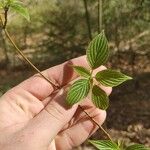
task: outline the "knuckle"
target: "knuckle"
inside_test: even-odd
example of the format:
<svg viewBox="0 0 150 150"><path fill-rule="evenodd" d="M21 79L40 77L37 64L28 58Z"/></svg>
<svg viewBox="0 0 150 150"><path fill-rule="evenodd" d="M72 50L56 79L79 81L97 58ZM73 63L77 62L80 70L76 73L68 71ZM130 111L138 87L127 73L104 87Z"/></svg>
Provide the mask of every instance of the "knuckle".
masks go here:
<svg viewBox="0 0 150 150"><path fill-rule="evenodd" d="M9 98L12 99L15 97L13 96L17 94L16 93L14 89L15 88L13 88L9 90L2 96L7 97Z"/></svg>
<svg viewBox="0 0 150 150"><path fill-rule="evenodd" d="M63 109L62 111L59 107L58 109L57 107L50 104L44 109L50 116L51 117L60 122L64 119L65 116L64 115Z"/></svg>
<svg viewBox="0 0 150 150"><path fill-rule="evenodd" d="M67 132L64 133L68 144L68 147L71 149L77 146L78 146L78 145L74 139L73 138L71 134Z"/></svg>

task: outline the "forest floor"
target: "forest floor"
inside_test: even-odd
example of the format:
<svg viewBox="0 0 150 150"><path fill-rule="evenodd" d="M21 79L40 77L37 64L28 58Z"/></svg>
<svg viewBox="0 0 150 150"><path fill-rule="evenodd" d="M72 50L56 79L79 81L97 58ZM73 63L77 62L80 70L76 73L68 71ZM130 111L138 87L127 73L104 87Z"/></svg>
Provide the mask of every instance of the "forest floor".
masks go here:
<svg viewBox="0 0 150 150"><path fill-rule="evenodd" d="M150 147L150 72L149 68L145 71L143 71L139 73L134 76L134 80L128 82L114 89L112 94L110 97L110 108L108 109L106 122L104 125L107 129L110 134L114 139L118 139L123 140L126 144L130 143L141 143L146 145ZM0 88L1 94L22 81L32 75L33 75L33 71L27 70L29 69L17 70L13 69L8 71L4 70L0 70ZM91 150L95 149L93 148L86 142L79 147L74 150ZM95 139L103 139L107 138L101 133L97 132L90 138Z"/></svg>

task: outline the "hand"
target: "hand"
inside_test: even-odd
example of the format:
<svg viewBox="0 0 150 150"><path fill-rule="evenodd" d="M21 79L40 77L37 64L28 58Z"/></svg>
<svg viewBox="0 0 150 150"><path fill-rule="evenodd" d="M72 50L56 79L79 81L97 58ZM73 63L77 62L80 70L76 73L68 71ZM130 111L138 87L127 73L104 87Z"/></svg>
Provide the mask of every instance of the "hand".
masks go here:
<svg viewBox="0 0 150 150"><path fill-rule="evenodd" d="M80 65L88 67L85 56L83 56L72 60L60 65L51 68L42 72L43 74L55 83L59 84L62 88L56 91L53 86L40 76L39 75L35 75L10 90L1 97L0 104L0 149L5 150L69 150L81 144L90 136L96 131L97 127L86 115L79 107L78 109L78 104L74 105L73 107L69 107L65 105L66 90L64 86L68 85L70 81L74 80L78 77L70 66L70 64L76 65ZM80 104L100 125L104 122L106 116L106 112L98 109L93 106L90 100L86 99ZM110 94L112 88L103 87L107 94ZM102 70L107 68L102 66L97 70Z"/></svg>

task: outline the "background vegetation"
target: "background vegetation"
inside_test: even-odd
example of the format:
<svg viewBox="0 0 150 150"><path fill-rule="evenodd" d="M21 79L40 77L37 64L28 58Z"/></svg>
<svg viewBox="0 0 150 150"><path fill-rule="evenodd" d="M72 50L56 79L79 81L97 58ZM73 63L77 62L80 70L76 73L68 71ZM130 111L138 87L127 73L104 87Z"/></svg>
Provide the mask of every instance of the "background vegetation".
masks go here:
<svg viewBox="0 0 150 150"><path fill-rule="evenodd" d="M149 122L150 114L149 110L150 106L150 94L149 90L150 84L150 9L150 0L102 0L102 6L98 7L99 0L37 0L32 1L30 0L25 0L26 4L30 11L31 18L31 22L28 22L21 17L12 12L9 16L8 29L15 40L26 56L41 70L60 63L72 58L85 54L85 50L91 37L95 36L101 28L105 30L109 43L112 55L111 55L109 63L105 66L119 69L124 72L133 76L134 80L126 83L125 85L115 88L111 97L111 107L108 111L108 116L106 126L115 139L119 137L127 143L136 142L145 144L150 147L150 124ZM10 88L33 74L33 72L29 66L14 52L13 48L6 39L0 29L0 94L2 94ZM88 150L87 145L85 142L81 149ZM96 133L95 137L103 137L98 133ZM102 11L102 15L98 13Z"/></svg>

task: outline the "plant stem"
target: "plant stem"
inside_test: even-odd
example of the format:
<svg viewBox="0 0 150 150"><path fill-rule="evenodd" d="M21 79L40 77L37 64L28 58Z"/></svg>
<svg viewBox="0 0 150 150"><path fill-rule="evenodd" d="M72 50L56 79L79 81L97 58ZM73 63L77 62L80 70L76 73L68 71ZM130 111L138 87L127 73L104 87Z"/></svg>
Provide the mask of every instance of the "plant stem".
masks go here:
<svg viewBox="0 0 150 150"><path fill-rule="evenodd" d="M107 131L100 125L99 124L99 123L94 120L90 115L89 113L85 111L83 107L80 105L79 104L79 108L91 119L89 120L93 121L99 128L100 129L104 132L111 141L113 141L111 137Z"/></svg>
<svg viewBox="0 0 150 150"><path fill-rule="evenodd" d="M5 29L7 24L8 18L8 13L9 7L5 7L4 10L5 22L4 20L3 28Z"/></svg>

